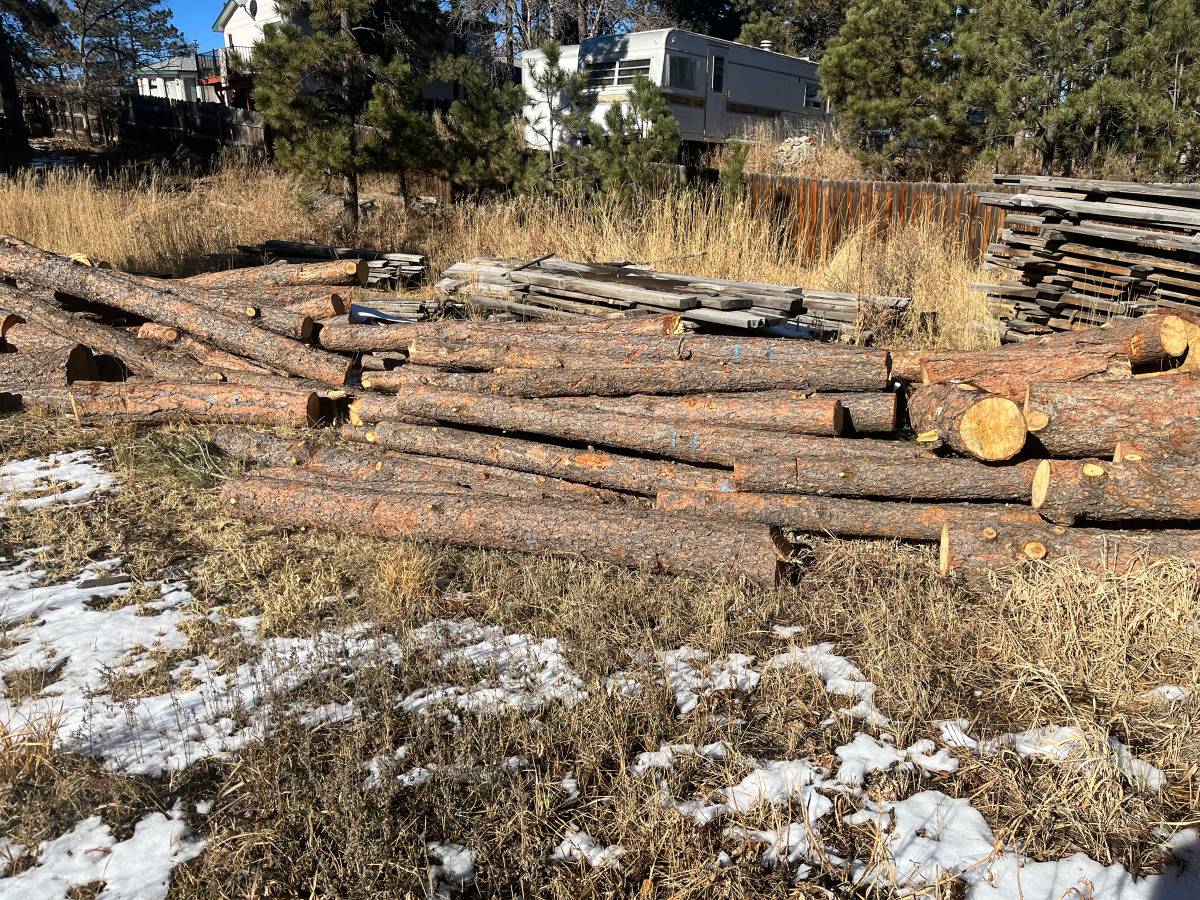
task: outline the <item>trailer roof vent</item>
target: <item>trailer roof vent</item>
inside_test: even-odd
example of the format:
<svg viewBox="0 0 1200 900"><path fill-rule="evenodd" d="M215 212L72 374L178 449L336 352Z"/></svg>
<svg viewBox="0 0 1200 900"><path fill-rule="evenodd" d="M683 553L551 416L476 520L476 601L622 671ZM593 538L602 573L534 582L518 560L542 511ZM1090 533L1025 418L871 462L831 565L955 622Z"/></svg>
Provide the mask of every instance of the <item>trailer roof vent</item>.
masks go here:
<svg viewBox="0 0 1200 900"><path fill-rule="evenodd" d="M773 51L773 42L770 40L762 40L759 45L760 49L768 51Z"/></svg>

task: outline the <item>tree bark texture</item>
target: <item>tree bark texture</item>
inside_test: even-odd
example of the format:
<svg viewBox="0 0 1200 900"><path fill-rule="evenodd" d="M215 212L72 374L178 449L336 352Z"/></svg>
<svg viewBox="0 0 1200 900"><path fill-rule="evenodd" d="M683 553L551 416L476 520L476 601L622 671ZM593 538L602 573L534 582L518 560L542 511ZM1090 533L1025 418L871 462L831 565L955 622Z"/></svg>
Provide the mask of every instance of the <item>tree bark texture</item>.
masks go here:
<svg viewBox="0 0 1200 900"><path fill-rule="evenodd" d="M1194 463L1178 461L1138 461L1126 459L1122 464L1103 461L1047 460L1040 462L1033 481L1032 504L1044 517L1057 524L1070 525L1082 520L1094 522L1161 521L1200 521L1200 488L1197 483Z"/></svg>
<svg viewBox="0 0 1200 900"><path fill-rule="evenodd" d="M297 264L282 262L206 273L182 279L191 285L204 288L245 288L325 285L332 286L366 286L369 268L364 260L330 260L332 261Z"/></svg>
<svg viewBox="0 0 1200 900"><path fill-rule="evenodd" d="M624 317L595 322L571 324L526 323L515 325L480 322L445 322L375 325L339 323L324 326L320 335L321 345L331 350L364 352L379 351L407 351L414 340L424 337L470 344L480 340L495 341L503 334L588 335L623 334L657 336L668 336L682 333L680 314L669 314L638 317Z"/></svg>
<svg viewBox="0 0 1200 900"><path fill-rule="evenodd" d="M821 372L788 366L720 365L687 361L665 362L649 365L627 365L583 359L597 368L502 368L481 374L445 372L431 365L404 366L369 378L370 388L403 391L422 386L509 397L540 398L575 396L627 396L635 394L681 394L787 390L811 391L878 390L885 384L884 369L867 360L865 366L837 367Z"/></svg>
<svg viewBox="0 0 1200 900"><path fill-rule="evenodd" d="M1066 351L1096 351L1122 357L1135 366L1155 364L1185 355L1189 348L1187 323L1175 314L1154 314L1097 328L1056 333L1021 342L1018 346L1021 351L1050 350L1055 352Z"/></svg>
<svg viewBox="0 0 1200 900"><path fill-rule="evenodd" d="M672 487L699 490L731 490L730 472L598 451L574 449L540 442L484 434L452 428L396 423L381 423L370 429L346 429L345 436L351 439L364 440L399 451L465 461L558 478L569 481L653 497L661 488Z"/></svg>
<svg viewBox="0 0 1200 900"><path fill-rule="evenodd" d="M1124 531L1015 523L974 527L948 522L944 527L940 545L940 570L942 575L962 577L965 581L985 583L990 572L1000 572L1031 561L1057 562L1066 561L1096 573L1123 573L1139 571L1155 561L1173 558L1200 565L1200 531L1186 530Z"/></svg>
<svg viewBox="0 0 1200 900"><path fill-rule="evenodd" d="M99 376L95 359L87 347L76 344L56 349L24 352L0 353L0 385L27 383L54 386L70 385L76 382L96 380Z"/></svg>
<svg viewBox="0 0 1200 900"><path fill-rule="evenodd" d="M11 327L23 323L24 319L14 313L0 309L0 342L4 339L6 334Z"/></svg>
<svg viewBox="0 0 1200 900"><path fill-rule="evenodd" d="M131 335L120 329L98 323L83 315L62 310L53 300L53 291L42 290L35 294L0 285L0 301L27 320L64 339L87 346L94 352L113 356L131 371L138 374L167 379L198 381L211 378L214 374L154 343Z"/></svg>
<svg viewBox="0 0 1200 900"><path fill-rule="evenodd" d="M1009 398L985 392L968 383L941 383L911 389L907 400L910 424L919 434L933 432L951 449L962 455L989 462L1005 461L1015 457L1025 446L1027 430L1021 407Z"/></svg>
<svg viewBox="0 0 1200 900"><path fill-rule="evenodd" d="M374 446L364 450L354 447L322 445L310 440L292 440L239 427L228 426L215 431L211 442L228 455L255 464L276 467L298 467L355 482L364 480L376 485L435 483L440 485L453 484L470 491L501 496L551 499L589 503L624 503L634 500L629 495L546 476L508 470L495 466L387 451Z"/></svg>
<svg viewBox="0 0 1200 900"><path fill-rule="evenodd" d="M314 321L345 315L347 306L337 294L329 293L290 302L281 309L289 314ZM310 335L315 333L315 329Z"/></svg>
<svg viewBox="0 0 1200 900"><path fill-rule="evenodd" d="M221 494L221 502L236 516L281 525L322 528L389 539L412 538L463 547L578 556L643 570L708 577L733 574L769 588L777 584L783 542L769 526L715 523L698 526L695 521L648 510L520 500L509 498L413 495L356 488L351 484L325 484L295 479L295 473L284 470L274 477L258 475L226 482Z"/></svg>
<svg viewBox="0 0 1200 900"><path fill-rule="evenodd" d="M179 279L164 279L144 278L144 282L151 287L163 290L194 304L235 318L243 316L253 321L256 326L284 337L306 342L312 339L315 332L315 324L312 318L306 314L298 314L285 307L276 307L263 304L261 292L208 290L189 286Z"/></svg>
<svg viewBox="0 0 1200 900"><path fill-rule="evenodd" d="M450 423L508 431L542 434L566 440L594 443L686 461L732 466L735 459L747 457L796 455L803 446L802 436L686 422L669 422L633 415L581 409L564 409L552 402L415 388L394 397L363 396L349 405L352 424L386 421L396 416L413 416Z"/></svg>
<svg viewBox="0 0 1200 900"><path fill-rule="evenodd" d="M1018 349L1004 349L993 351L950 353L927 357L922 368L922 383L929 384L952 381L969 383L980 389L1021 403L1030 384L1051 376L1058 381L1108 381L1132 378L1132 370L1128 358L1110 350L1062 350L1050 349L1026 351Z"/></svg>
<svg viewBox="0 0 1200 900"><path fill-rule="evenodd" d="M807 532L853 537L939 542L944 522L985 525L1009 522L1036 523L1042 520L1029 506L976 503L939 504L896 502L785 494L731 492L703 492L667 489L657 493L656 506L659 510L724 521L751 521Z"/></svg>
<svg viewBox="0 0 1200 900"><path fill-rule="evenodd" d="M0 275L23 280L134 314L143 318L185 331L220 348L293 374L333 384L346 384L351 368L351 360L318 351L254 326L244 318L240 319L197 306L170 293L149 287L121 273L76 264L64 257L42 251L9 236L0 239Z"/></svg>
<svg viewBox="0 0 1200 900"><path fill-rule="evenodd" d="M219 349L196 339L175 329L162 327L154 323L144 323L138 330L139 337L169 346L188 357L200 366L219 375L229 371L238 371L287 377L282 371L257 364L237 355Z"/></svg>
<svg viewBox="0 0 1200 900"><path fill-rule="evenodd" d="M240 385L154 381L134 382L119 383L97 382L78 382L67 388L40 388L21 385L4 388L10 393L20 397L24 405L37 405L76 415L82 420L114 420L144 423L189 422L236 422L304 427L314 425L319 417L319 398L312 392L253 388Z"/></svg>
<svg viewBox="0 0 1200 900"><path fill-rule="evenodd" d="M60 350L74 346L77 342L54 333L35 323L29 323L21 322L10 327L5 335L4 344L20 352L43 352L55 350Z"/></svg>
<svg viewBox="0 0 1200 900"><path fill-rule="evenodd" d="M565 411L575 409L616 414L636 418L786 433L837 437L846 430L846 413L839 401L812 397L800 391L767 392L695 395L676 397L641 395L618 398L589 397L556 399L549 402Z"/></svg>
<svg viewBox="0 0 1200 900"><path fill-rule="evenodd" d="M1030 498L1036 461L1003 465L989 465L975 461L916 453L883 456L872 450L861 449L856 445L877 442L842 440L827 450L798 456L775 458L763 456L740 459L734 465L734 485L738 491L777 493L796 493L819 496L866 497L912 500L985 500L1025 502Z"/></svg>
<svg viewBox="0 0 1200 900"><path fill-rule="evenodd" d="M1074 457L1111 457L1118 441L1127 441L1136 445L1157 448L1159 453L1172 452L1176 447L1185 453L1200 440L1200 375L1184 375L1170 378L1139 379L1121 382L1040 382L1030 386L1024 409L1030 434L1051 456Z"/></svg>
<svg viewBox="0 0 1200 900"><path fill-rule="evenodd" d="M839 401L847 414L847 433L857 435L890 433L897 430L899 414L898 395L894 393L872 392L818 392L812 397Z"/></svg>

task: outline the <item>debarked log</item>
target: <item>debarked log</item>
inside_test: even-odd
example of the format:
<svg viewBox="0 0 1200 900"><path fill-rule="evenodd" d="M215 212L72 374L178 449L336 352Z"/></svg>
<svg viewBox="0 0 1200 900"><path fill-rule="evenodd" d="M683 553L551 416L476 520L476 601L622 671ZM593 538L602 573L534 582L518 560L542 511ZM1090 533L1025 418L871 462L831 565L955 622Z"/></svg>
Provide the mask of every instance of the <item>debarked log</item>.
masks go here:
<svg viewBox="0 0 1200 900"><path fill-rule="evenodd" d="M939 457L929 454L905 453L889 456L855 445L875 443L864 440L842 440L829 443L844 445L783 458L749 457L735 461L733 482L738 491L777 493L795 493L820 496L867 497L913 500L985 500L1024 502L1030 497L1036 461L999 465L991 465L971 460Z"/></svg>
<svg viewBox="0 0 1200 900"><path fill-rule="evenodd" d="M804 436L688 422L663 421L637 415L577 408L566 409L552 401L530 400L418 388L414 388L393 397L363 396L350 404L350 419L355 425L410 416L458 424L509 431L542 434L566 440L588 442L692 462L731 466L736 458L757 455L777 456L800 453Z"/></svg>
<svg viewBox="0 0 1200 900"><path fill-rule="evenodd" d="M1009 398L987 393L972 385L960 383L929 384L912 390L907 398L910 423L919 434L933 432L951 449L962 455L989 462L1005 461L1016 456L1025 446L1027 430L1021 407Z"/></svg>
<svg viewBox="0 0 1200 900"><path fill-rule="evenodd" d="M187 301L169 292L151 287L128 275L74 263L70 259L44 251L11 237L0 237L0 275L26 281L95 303L115 308L189 333L220 348L296 375L334 384L346 384L353 360L318 351L252 325L249 320L219 313Z"/></svg>
<svg viewBox="0 0 1200 900"><path fill-rule="evenodd" d="M940 573L945 576L958 576L968 581L984 582L990 572L1001 572L1027 562L1069 562L1091 572L1117 574L1138 571L1159 560L1177 559L1187 563L1200 564L1200 530L1161 530L1131 531L1085 528L1068 528L1051 524L1015 523L977 527L946 522L940 543Z"/></svg>
<svg viewBox="0 0 1200 900"><path fill-rule="evenodd" d="M1033 482L1032 505L1046 518L1058 524L1071 525L1080 520L1096 522L1117 522L1143 520L1176 521L1200 521L1200 495L1194 462L1134 460L1127 458L1120 463L1102 461L1044 460L1039 463Z"/></svg>
<svg viewBox="0 0 1200 900"><path fill-rule="evenodd" d="M98 382L78 382L68 387L6 386L5 391L19 397L24 406L35 405L74 415L81 420L112 420L142 423L189 422L237 422L311 427L319 418L320 402L316 393L299 390L264 389L223 383L199 382L136 381L120 383Z"/></svg>
<svg viewBox="0 0 1200 900"><path fill-rule="evenodd" d="M454 428L384 422L367 429L344 429L344 436L405 452L483 464L653 497L659 490L669 486L698 490L731 490L730 472L619 454L577 449L510 437L489 435Z"/></svg>
<svg viewBox="0 0 1200 900"><path fill-rule="evenodd" d="M63 386L77 382L94 380L99 377L97 365L92 353L87 347L77 344L51 350L0 353L0 387L19 383Z"/></svg>
<svg viewBox="0 0 1200 900"><path fill-rule="evenodd" d="M1200 440L1200 375L1182 375L1168 379L1142 379L1119 382L1076 383L1072 382L1040 382L1030 386L1023 408L1029 432L1050 455L1068 457L1111 457L1118 441L1155 447L1160 454L1178 446L1184 454Z"/></svg>
<svg viewBox="0 0 1200 900"><path fill-rule="evenodd" d="M725 521L752 521L800 531L840 536L934 542L940 541L943 524L947 521L981 526L1009 522L1036 523L1042 520L1029 506L980 503L929 504L771 493L727 492L701 492L668 489L658 492L655 508L665 511Z"/></svg>
<svg viewBox="0 0 1200 900"><path fill-rule="evenodd" d="M725 575L740 576L767 587L776 585L786 543L770 526L714 523L698 527L694 521L648 510L475 496L437 496L365 490L348 483L335 484L257 476L227 481L220 500L235 516L279 525L322 528L389 539L411 538L456 546L585 557L632 568L705 577Z"/></svg>
<svg viewBox="0 0 1200 900"><path fill-rule="evenodd" d="M375 485L431 483L440 485L453 484L467 490L502 496L558 499L564 501L599 503L624 503L635 499L625 494L546 476L503 469L496 466L395 452L372 446L368 449L320 444L311 440L292 440L243 428L229 426L217 430L210 440L226 454L253 464L286 468L298 467L357 482L362 479Z"/></svg>

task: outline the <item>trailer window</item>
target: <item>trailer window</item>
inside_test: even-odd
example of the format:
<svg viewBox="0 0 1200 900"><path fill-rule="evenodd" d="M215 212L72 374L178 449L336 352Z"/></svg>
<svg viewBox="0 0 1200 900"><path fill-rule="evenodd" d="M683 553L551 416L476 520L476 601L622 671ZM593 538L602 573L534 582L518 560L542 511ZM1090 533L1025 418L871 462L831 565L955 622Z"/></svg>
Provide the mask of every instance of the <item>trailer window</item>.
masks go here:
<svg viewBox="0 0 1200 900"><path fill-rule="evenodd" d="M712 71L711 89L715 93L720 93L724 91L724 78L725 60L723 56L712 56L712 62L713 66Z"/></svg>
<svg viewBox="0 0 1200 900"><path fill-rule="evenodd" d="M587 83L589 87L601 87L613 84L615 80L617 68L617 60L593 62L587 69Z"/></svg>
<svg viewBox="0 0 1200 900"><path fill-rule="evenodd" d="M695 60L687 57L675 55L668 55L668 76L667 83L669 87L679 88L687 90L695 90Z"/></svg>
<svg viewBox="0 0 1200 900"><path fill-rule="evenodd" d="M823 108L824 102L819 93L819 85L812 82L804 82L804 105L806 108L817 109Z"/></svg>
<svg viewBox="0 0 1200 900"><path fill-rule="evenodd" d="M618 69L616 83L620 85L632 84L637 75L649 76L651 63L649 59L637 59L635 60L621 60Z"/></svg>

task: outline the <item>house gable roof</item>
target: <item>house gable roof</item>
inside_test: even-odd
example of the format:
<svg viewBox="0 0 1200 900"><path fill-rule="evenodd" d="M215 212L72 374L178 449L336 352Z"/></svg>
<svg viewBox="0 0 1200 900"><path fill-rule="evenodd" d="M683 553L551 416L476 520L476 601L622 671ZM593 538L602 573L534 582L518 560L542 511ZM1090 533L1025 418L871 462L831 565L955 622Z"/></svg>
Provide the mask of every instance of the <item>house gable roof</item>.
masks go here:
<svg viewBox="0 0 1200 900"><path fill-rule="evenodd" d="M226 25L236 9L243 4L233 0L227 0L212 27L212 31L217 32L223 32Z"/></svg>

